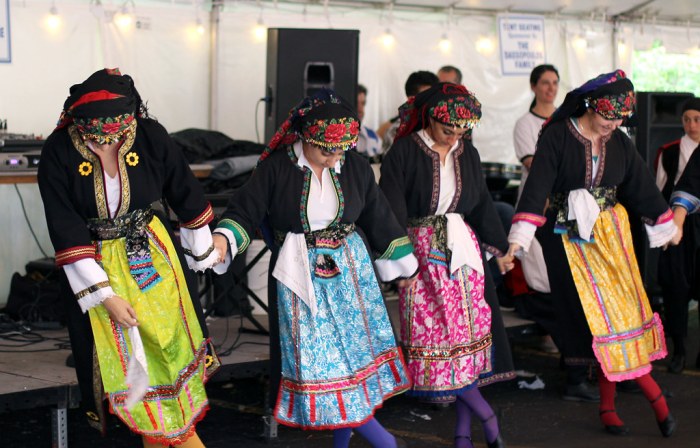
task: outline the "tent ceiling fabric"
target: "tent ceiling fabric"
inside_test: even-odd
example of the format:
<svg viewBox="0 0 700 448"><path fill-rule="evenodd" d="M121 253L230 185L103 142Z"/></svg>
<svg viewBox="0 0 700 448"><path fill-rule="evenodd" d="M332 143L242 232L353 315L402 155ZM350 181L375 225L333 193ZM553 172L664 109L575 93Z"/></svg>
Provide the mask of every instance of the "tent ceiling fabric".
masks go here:
<svg viewBox="0 0 700 448"><path fill-rule="evenodd" d="M386 8L392 7L410 9L452 10L457 14L474 12L495 13L503 12L541 14L554 16L559 15L563 17L588 17L599 20L617 18L622 21L673 22L680 24L700 25L700 10L697 0L600 0L584 1L562 0L405 0L327 0L330 5L336 4ZM325 2L316 0L289 0L290 3L320 4Z"/></svg>

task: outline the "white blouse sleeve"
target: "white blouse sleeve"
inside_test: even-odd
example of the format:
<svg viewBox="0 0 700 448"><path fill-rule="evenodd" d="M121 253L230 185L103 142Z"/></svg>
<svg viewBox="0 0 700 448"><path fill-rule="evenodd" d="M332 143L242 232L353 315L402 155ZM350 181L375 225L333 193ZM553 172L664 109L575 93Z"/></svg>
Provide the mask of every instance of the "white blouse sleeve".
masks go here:
<svg viewBox="0 0 700 448"><path fill-rule="evenodd" d="M381 259L375 260L375 265L381 281L388 282L401 278L410 278L418 271L418 262L415 256L411 253L395 260L383 260Z"/></svg>
<svg viewBox="0 0 700 448"><path fill-rule="evenodd" d="M678 229L673 220L669 220L660 224L653 225L645 224L645 227L651 248L661 247L670 241L674 236L678 230Z"/></svg>
<svg viewBox="0 0 700 448"><path fill-rule="evenodd" d="M211 231L207 225L196 229L191 229L182 227L180 230L181 243L183 247L188 265L193 271L201 272L213 266L219 258L219 254L214 248Z"/></svg>
<svg viewBox="0 0 700 448"><path fill-rule="evenodd" d="M512 223L508 238L508 243L515 243L521 246L522 250L527 253L529 249L531 242L534 237L537 227L535 224L525 221L519 221Z"/></svg>
<svg viewBox="0 0 700 448"><path fill-rule="evenodd" d="M106 299L115 295L110 285L106 272L99 266L95 260L91 259L82 259L70 264L64 265L63 268L66 274L73 293L76 297L81 308L84 313L88 310L100 304Z"/></svg>

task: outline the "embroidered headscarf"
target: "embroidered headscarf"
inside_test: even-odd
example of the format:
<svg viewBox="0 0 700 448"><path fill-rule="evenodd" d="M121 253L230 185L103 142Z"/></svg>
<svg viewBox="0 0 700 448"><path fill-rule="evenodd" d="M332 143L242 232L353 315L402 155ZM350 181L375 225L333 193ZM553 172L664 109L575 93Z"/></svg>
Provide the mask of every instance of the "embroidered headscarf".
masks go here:
<svg viewBox="0 0 700 448"><path fill-rule="evenodd" d="M276 132L260 157L261 162L279 147L292 144L300 139L320 147L327 152L333 152L338 149L347 150L356 146L360 129L360 123L355 110L348 102L329 89L322 89L303 100L291 110L289 116Z"/></svg>
<svg viewBox="0 0 700 448"><path fill-rule="evenodd" d="M600 75L588 81L578 88L571 91L567 94L563 103L545 123L542 129L555 122L571 117L578 117L583 115L589 107L608 120L623 119L623 126L632 126L636 102L633 83L628 79L623 71L619 69L613 72Z"/></svg>
<svg viewBox="0 0 700 448"><path fill-rule="evenodd" d="M400 124L395 139L408 135L413 132L428 127L431 118L440 123L470 130L477 126L481 117L481 104L472 93L467 90L463 85L442 82L435 85L411 98L399 108Z"/></svg>
<svg viewBox="0 0 700 448"><path fill-rule="evenodd" d="M125 133L132 131L135 125L135 116L147 116L147 112L130 76L121 74L119 69L104 69L94 73L82 83L74 85L70 88L70 95L65 101L57 129L73 124L84 139L94 140L101 144L114 142L120 140Z"/></svg>

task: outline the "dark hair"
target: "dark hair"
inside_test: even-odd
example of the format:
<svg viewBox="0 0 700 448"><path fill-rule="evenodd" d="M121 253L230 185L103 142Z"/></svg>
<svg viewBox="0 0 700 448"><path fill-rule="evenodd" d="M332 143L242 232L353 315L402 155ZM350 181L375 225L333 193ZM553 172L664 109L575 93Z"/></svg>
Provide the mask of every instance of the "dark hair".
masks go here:
<svg viewBox="0 0 700 448"><path fill-rule="evenodd" d="M360 84L358 84L357 87L357 92L359 96L359 94L363 94L367 95L367 89L364 85Z"/></svg>
<svg viewBox="0 0 700 448"><path fill-rule="evenodd" d="M700 112L700 98L696 97L691 97L693 98L690 98L683 104L682 109L682 113L684 113L689 110L693 110L698 111Z"/></svg>
<svg viewBox="0 0 700 448"><path fill-rule="evenodd" d="M405 86L405 93L407 97L415 96L419 91L421 86L432 86L439 82L438 76L431 72L427 71L417 71L410 74L406 81Z"/></svg>
<svg viewBox="0 0 700 448"><path fill-rule="evenodd" d="M559 74L557 68L550 64L543 64L537 66L531 71L530 78L530 84L533 88L539 81L542 75L547 72L554 72L559 80ZM530 106L530 110L536 106L536 97L532 102Z"/></svg>
<svg viewBox="0 0 700 448"><path fill-rule="evenodd" d="M438 70L438 72L442 71L447 72L455 72L457 76L456 84L462 84L462 72L457 67L449 65L445 65Z"/></svg>

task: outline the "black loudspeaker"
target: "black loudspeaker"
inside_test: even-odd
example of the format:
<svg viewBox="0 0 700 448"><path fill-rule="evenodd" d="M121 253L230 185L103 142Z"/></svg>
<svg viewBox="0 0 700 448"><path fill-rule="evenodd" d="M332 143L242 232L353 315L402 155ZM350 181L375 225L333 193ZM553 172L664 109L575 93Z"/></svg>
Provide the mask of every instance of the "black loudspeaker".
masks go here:
<svg viewBox="0 0 700 448"><path fill-rule="evenodd" d="M683 127L681 121L683 103L695 95L691 93L637 92L637 116L638 122L634 137L636 146L655 179L656 173L655 161L659 148L665 144L681 138L684 134ZM652 304L660 302L661 290L657 280L659 249L650 249L643 224L639 216L630 216L630 220L635 250L637 257L641 275Z"/></svg>
<svg viewBox="0 0 700 448"><path fill-rule="evenodd" d="M269 141L277 129L287 117L290 110L304 98L321 88L331 88L356 108L358 75L359 30L301 29L269 28L268 35L266 89L267 105L265 115L265 142Z"/></svg>
<svg viewBox="0 0 700 448"><path fill-rule="evenodd" d="M641 92L637 92L637 114L638 122L635 141L638 150L654 174L655 170L654 164L658 149L665 144L682 137L684 133L681 121L682 114L681 110L684 103L695 95L691 93Z"/></svg>

